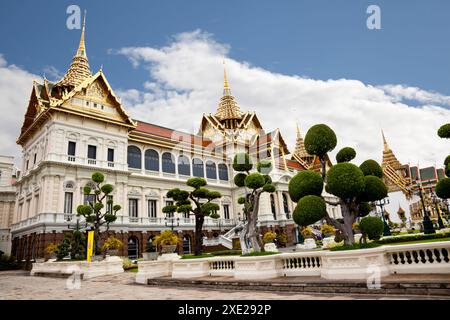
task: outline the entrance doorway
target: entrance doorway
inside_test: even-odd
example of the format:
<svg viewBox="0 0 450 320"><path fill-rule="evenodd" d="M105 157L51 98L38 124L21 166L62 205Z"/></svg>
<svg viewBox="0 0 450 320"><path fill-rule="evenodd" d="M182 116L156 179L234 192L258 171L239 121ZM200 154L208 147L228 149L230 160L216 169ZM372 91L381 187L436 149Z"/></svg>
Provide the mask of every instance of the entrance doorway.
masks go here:
<svg viewBox="0 0 450 320"><path fill-rule="evenodd" d="M139 254L139 242L137 238L133 236L128 238L128 257L131 259L137 259Z"/></svg>
<svg viewBox="0 0 450 320"><path fill-rule="evenodd" d="M188 254L191 253L191 237L188 235L184 235L183 238L183 252L184 254Z"/></svg>

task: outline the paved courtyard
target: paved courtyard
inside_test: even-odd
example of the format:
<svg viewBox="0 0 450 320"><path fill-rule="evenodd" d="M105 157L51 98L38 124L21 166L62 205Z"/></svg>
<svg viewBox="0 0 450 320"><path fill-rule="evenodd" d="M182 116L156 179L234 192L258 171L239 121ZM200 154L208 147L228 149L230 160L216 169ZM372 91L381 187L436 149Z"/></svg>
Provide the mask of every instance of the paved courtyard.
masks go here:
<svg viewBox="0 0 450 320"><path fill-rule="evenodd" d="M163 300L244 300L248 299L257 300L318 300L343 299L347 300L362 299L410 299L415 297L399 296L390 296L389 298L377 296L363 296L285 293L254 291L215 290L196 288L179 288L157 287L134 284L135 273L125 273L120 275L100 277L82 281L80 289L69 289L66 279L42 277L32 277L21 271L10 271L8 272L0 272L0 300L33 299L37 300L70 299L102 299Z"/></svg>

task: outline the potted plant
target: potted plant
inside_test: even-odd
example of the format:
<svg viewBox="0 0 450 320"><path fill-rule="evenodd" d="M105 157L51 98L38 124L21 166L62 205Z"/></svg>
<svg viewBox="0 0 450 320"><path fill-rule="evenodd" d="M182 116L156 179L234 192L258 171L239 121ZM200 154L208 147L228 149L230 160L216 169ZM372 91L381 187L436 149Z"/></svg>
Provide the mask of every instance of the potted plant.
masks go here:
<svg viewBox="0 0 450 320"><path fill-rule="evenodd" d="M145 260L156 260L158 256L158 254L154 245L153 244L153 239L150 238L147 243L146 246L145 251L143 254L144 261Z"/></svg>
<svg viewBox="0 0 450 320"><path fill-rule="evenodd" d="M161 248L161 253L174 253L176 250L179 239L177 235L170 230L166 230L160 233L160 235L156 236L153 242L154 245L162 247Z"/></svg>
<svg viewBox="0 0 450 320"><path fill-rule="evenodd" d="M313 233L312 228L308 227L306 227L301 230L301 232L302 236L306 239L310 239L313 238Z"/></svg>
<svg viewBox="0 0 450 320"><path fill-rule="evenodd" d="M46 260L55 259L56 259L56 254L58 247L56 244L52 243L49 243L45 249L45 252Z"/></svg>
<svg viewBox="0 0 450 320"><path fill-rule="evenodd" d="M278 233L276 238L278 243L280 247L286 247L287 242L287 238L286 234L282 233L279 234Z"/></svg>
<svg viewBox="0 0 450 320"><path fill-rule="evenodd" d="M354 222L352 226L352 228L355 234L361 233L360 228L359 222Z"/></svg>
<svg viewBox="0 0 450 320"><path fill-rule="evenodd" d="M272 231L268 231L264 234L263 238L263 242L265 243L264 247L264 251L269 252L276 252L278 251L274 242L274 239L275 241L277 234Z"/></svg>
<svg viewBox="0 0 450 320"><path fill-rule="evenodd" d="M277 236L274 232L270 231L269 231L264 234L263 239L264 243L273 243Z"/></svg>
<svg viewBox="0 0 450 320"><path fill-rule="evenodd" d="M333 226L327 224L323 224L321 228L321 232L323 233L325 237L330 237L334 235L335 234L335 230Z"/></svg>
<svg viewBox="0 0 450 320"><path fill-rule="evenodd" d="M118 254L119 249L123 247L123 242L120 240L112 236L111 236L107 238L103 245L103 248L102 248L105 254L105 256L108 255L113 256L117 256Z"/></svg>

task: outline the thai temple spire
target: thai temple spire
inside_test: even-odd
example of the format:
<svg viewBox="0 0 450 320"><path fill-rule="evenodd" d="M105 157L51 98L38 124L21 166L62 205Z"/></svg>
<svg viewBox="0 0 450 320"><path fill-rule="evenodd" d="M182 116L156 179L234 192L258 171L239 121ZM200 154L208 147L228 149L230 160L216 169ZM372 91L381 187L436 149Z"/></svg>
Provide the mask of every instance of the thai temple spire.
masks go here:
<svg viewBox="0 0 450 320"><path fill-rule="evenodd" d="M393 152L390 148L386 140L383 130L381 130L383 141L384 146L383 153L382 167L389 165L395 169L397 169L401 167L402 166L400 162L397 159Z"/></svg>
<svg viewBox="0 0 450 320"><path fill-rule="evenodd" d="M86 51L85 40L86 16L86 12L85 12L80 40L78 48L70 66L68 70L64 76L57 84L57 86L75 87L81 83L92 75L88 62Z"/></svg>
<svg viewBox="0 0 450 320"><path fill-rule="evenodd" d="M224 84L223 95L220 100L215 116L221 121L228 120L236 120L242 118L242 113L238 105L231 94L230 86L229 85L225 65L224 68ZM229 122L229 126L234 127L233 123Z"/></svg>
<svg viewBox="0 0 450 320"><path fill-rule="evenodd" d="M300 131L300 128L297 122L296 129L296 134L297 132L296 139L296 144L294 152L294 156L295 155L301 158L308 157L312 156L308 154L305 148L304 141Z"/></svg>

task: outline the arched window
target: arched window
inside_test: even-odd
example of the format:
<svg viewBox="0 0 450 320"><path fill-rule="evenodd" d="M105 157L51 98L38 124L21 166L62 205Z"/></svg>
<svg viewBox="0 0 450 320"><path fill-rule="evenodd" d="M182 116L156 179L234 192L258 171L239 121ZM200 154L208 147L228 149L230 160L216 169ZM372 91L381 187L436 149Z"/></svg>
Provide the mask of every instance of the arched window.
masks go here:
<svg viewBox="0 0 450 320"><path fill-rule="evenodd" d="M215 163L212 161L207 161L206 164L206 175L208 179L217 179L217 172Z"/></svg>
<svg viewBox="0 0 450 320"><path fill-rule="evenodd" d="M188 158L186 156L182 155L178 157L178 174L183 175L190 176L190 162Z"/></svg>
<svg viewBox="0 0 450 320"><path fill-rule="evenodd" d="M128 146L128 165L130 168L141 169L141 164L142 166L141 159L141 151L138 147L134 146Z"/></svg>
<svg viewBox="0 0 450 320"><path fill-rule="evenodd" d="M145 169L148 170L155 171L159 171L159 156L158 152L152 149L149 149L145 151Z"/></svg>
<svg viewBox="0 0 450 320"><path fill-rule="evenodd" d="M202 160L197 158L193 158L192 162L193 170L193 176L198 177L204 177L204 167L203 162Z"/></svg>
<svg viewBox="0 0 450 320"><path fill-rule="evenodd" d="M223 181L227 181L229 180L228 175L228 166L223 163L222 163L218 165L219 177L219 179Z"/></svg>
<svg viewBox="0 0 450 320"><path fill-rule="evenodd" d="M271 209L272 213L274 218L275 221L276 219L276 213L275 198L273 194L270 195Z"/></svg>
<svg viewBox="0 0 450 320"><path fill-rule="evenodd" d="M162 171L166 173L175 173L175 166L174 157L171 153L167 152L166 152L162 154Z"/></svg>

